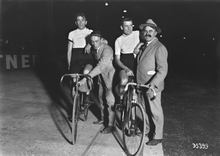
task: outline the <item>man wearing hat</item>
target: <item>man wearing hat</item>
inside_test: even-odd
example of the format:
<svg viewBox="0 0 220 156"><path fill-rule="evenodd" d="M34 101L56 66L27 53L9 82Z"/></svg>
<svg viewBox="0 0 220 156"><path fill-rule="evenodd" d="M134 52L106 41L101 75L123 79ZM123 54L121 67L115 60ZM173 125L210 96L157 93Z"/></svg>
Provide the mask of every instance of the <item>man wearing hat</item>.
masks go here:
<svg viewBox="0 0 220 156"><path fill-rule="evenodd" d="M163 110L161 104L161 93L164 88L164 80L167 74L168 70L168 62L167 64L168 53L166 47L157 39L156 35L161 32L161 29L154 23L152 19L148 19L145 23L140 25L139 27L141 31L141 37L145 43L139 43L138 47L134 50L137 54L137 68L136 75L138 84L147 84L156 91L157 95L156 98L152 101L149 99L152 97L152 93L149 90L146 94L145 101L146 108L149 108L151 110L150 114L147 112L149 119L154 123L155 127L155 131L152 132L152 125L150 125L150 130L148 134L153 134L152 136L148 135L149 141L145 144L152 146L154 146L162 142L163 137L163 133L164 119Z"/></svg>

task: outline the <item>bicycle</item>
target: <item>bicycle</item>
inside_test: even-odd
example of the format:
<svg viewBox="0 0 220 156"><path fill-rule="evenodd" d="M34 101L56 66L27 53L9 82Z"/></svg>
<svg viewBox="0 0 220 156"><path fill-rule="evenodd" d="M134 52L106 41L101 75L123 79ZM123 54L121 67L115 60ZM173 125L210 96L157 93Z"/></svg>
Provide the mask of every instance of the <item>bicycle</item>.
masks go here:
<svg viewBox="0 0 220 156"><path fill-rule="evenodd" d="M88 112L89 106L90 106L92 102L85 101L84 97L87 91L91 91L93 87L93 81L91 77L89 75L81 74L75 73L77 74L65 74L61 77L60 81L61 85L64 78L65 77L71 77L72 79L73 84L75 84L75 86L73 86L71 94L73 99L72 116L72 144L74 144L76 143L77 133L77 129L78 121L81 113L82 114L84 115L84 121L86 121L88 116ZM84 87L84 91L80 91L80 87L81 87L78 82L85 77L87 80L87 85L86 90Z"/></svg>
<svg viewBox="0 0 220 156"><path fill-rule="evenodd" d="M123 142L125 153L129 156L134 156L139 154L143 146L146 132L146 123L145 106L143 102L143 92L145 92L149 90L153 92L153 97L149 100L154 100L156 96L156 94L155 90L150 88L149 85L138 84L134 82L133 81L133 77L131 82L130 80L126 85L124 89L124 94L122 99L120 99L120 103L115 105L115 114L120 114L118 126L122 129L123 137ZM116 122L116 118L115 116L115 120Z"/></svg>

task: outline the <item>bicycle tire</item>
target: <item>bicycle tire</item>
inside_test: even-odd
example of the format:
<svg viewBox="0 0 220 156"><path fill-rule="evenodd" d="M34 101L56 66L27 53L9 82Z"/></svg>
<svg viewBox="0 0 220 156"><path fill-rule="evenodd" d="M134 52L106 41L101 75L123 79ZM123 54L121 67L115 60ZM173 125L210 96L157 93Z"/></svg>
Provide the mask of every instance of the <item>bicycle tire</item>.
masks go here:
<svg viewBox="0 0 220 156"><path fill-rule="evenodd" d="M141 104L137 103L131 103L132 105L131 107L126 114L125 120L124 122L122 132L123 130L123 142L125 150L125 153L130 156L135 156L139 154L142 148L143 147L146 130L145 113L145 112ZM131 122L133 122L131 114L132 114L131 112L134 108L136 113L139 111L139 115L135 114L135 122L134 127L131 127Z"/></svg>
<svg viewBox="0 0 220 156"><path fill-rule="evenodd" d="M79 112L80 102L80 98L78 94L75 94L74 97L73 105L72 118L72 144L74 145L76 143L77 135L77 128L78 124Z"/></svg>

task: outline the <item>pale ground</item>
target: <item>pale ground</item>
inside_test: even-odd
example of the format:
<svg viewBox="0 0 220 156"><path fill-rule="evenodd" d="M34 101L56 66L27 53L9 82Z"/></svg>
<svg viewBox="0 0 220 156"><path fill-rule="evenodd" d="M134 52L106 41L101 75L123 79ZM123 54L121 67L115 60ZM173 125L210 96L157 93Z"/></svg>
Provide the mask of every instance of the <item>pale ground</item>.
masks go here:
<svg viewBox="0 0 220 156"><path fill-rule="evenodd" d="M65 110L66 103L61 99L52 97L44 81L34 72L30 70L22 70L18 71L12 71L1 73L0 80L0 149L0 155L3 156L71 156L69 155L78 156L84 155L93 156L125 156L125 153L117 141L120 137L120 131L116 131L115 135L111 134L104 135L99 133L99 132L103 125L94 125L91 123L97 119L90 111L87 122L79 121L77 142L74 146L70 144L71 136L70 125L66 118L67 114ZM157 146L151 148L147 146L144 150L145 155L156 155L160 156L163 155L163 148L161 143ZM48 77L49 79L54 77ZM116 140L115 136L118 137Z"/></svg>
<svg viewBox="0 0 220 156"><path fill-rule="evenodd" d="M60 97L60 93L57 88L59 81L56 80L57 75L45 72L40 74L29 69L3 72L0 76L0 156L81 156L125 156L123 149L120 145L121 135L121 131L117 130L114 134L109 134L105 135L98 133L103 125L94 125L91 123L97 119L90 110L87 122L79 121L77 144L73 145L70 144L71 137L70 124L66 119L67 113L67 104L65 100ZM209 80L192 78L183 78L180 76L169 76L166 81L166 87L162 95L162 101L165 117L164 136L163 143L155 147L144 146L144 156L220 156L220 136L220 85Z"/></svg>

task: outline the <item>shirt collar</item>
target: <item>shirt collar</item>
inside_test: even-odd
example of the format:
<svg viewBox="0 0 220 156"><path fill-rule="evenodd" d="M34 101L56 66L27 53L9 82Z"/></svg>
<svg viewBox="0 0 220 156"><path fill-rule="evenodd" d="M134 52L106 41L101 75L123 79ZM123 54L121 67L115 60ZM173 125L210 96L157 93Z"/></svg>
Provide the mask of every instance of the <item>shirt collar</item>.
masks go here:
<svg viewBox="0 0 220 156"><path fill-rule="evenodd" d="M82 29L77 28L78 31L84 31L88 28L84 27L86 28Z"/></svg>
<svg viewBox="0 0 220 156"><path fill-rule="evenodd" d="M96 53L98 53L98 52L101 47L101 44L100 47L96 49Z"/></svg>
<svg viewBox="0 0 220 156"><path fill-rule="evenodd" d="M154 37L154 39L149 42L147 42L147 46L148 45L156 39L156 37Z"/></svg>

